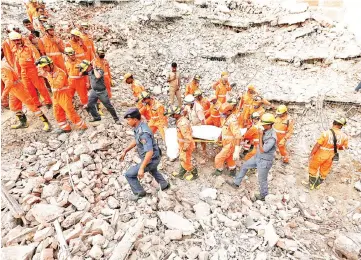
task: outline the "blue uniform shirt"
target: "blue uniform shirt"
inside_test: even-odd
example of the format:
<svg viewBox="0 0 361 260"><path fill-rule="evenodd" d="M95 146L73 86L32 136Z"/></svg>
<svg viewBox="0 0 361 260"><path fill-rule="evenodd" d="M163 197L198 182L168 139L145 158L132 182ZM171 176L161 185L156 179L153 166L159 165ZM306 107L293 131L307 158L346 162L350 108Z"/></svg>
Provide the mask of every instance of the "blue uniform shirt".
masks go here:
<svg viewBox="0 0 361 260"><path fill-rule="evenodd" d="M273 160L275 156L276 149L276 145L277 137L275 132L273 128L270 129L264 132L263 137L262 139L264 152L262 154L258 148L257 151L256 158L257 158L269 161L273 161Z"/></svg>
<svg viewBox="0 0 361 260"><path fill-rule="evenodd" d="M136 141L137 149L139 155L141 159L144 159L146 153L153 150L153 153L152 160L157 159L160 157L160 150L157 144L154 139L153 133L145 122L141 122L134 130L134 136Z"/></svg>

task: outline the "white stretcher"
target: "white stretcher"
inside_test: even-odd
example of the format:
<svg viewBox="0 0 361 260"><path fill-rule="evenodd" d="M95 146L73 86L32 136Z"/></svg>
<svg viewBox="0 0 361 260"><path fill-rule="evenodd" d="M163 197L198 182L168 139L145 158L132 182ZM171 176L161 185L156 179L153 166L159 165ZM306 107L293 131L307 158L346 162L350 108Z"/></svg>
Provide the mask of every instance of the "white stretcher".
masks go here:
<svg viewBox="0 0 361 260"><path fill-rule="evenodd" d="M208 125L202 125L200 126L192 126L192 135L196 143L197 142L210 142L217 143L218 139L221 135L221 133L222 129L214 126ZM165 139L167 150L167 155L171 160L176 159L179 155L179 148L177 140L177 132L176 128L167 128L165 131ZM240 131L241 135L243 136L247 130L246 128L242 128Z"/></svg>

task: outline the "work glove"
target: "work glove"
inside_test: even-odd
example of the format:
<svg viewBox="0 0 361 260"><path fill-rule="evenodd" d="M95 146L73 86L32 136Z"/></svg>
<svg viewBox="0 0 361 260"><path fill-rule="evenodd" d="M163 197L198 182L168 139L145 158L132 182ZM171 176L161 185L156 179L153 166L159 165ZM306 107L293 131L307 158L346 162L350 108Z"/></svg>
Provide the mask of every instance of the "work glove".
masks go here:
<svg viewBox="0 0 361 260"><path fill-rule="evenodd" d="M190 145L184 145L182 150L185 152L188 150L189 146Z"/></svg>
<svg viewBox="0 0 361 260"><path fill-rule="evenodd" d="M236 146L233 154L233 160L236 161L239 159L240 150L240 146Z"/></svg>

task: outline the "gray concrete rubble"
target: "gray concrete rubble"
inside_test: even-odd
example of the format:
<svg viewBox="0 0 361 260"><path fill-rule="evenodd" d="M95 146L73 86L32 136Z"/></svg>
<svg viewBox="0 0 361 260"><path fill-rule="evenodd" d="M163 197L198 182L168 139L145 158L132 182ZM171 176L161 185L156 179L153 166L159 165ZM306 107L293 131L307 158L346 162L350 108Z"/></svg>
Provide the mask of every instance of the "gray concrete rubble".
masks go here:
<svg viewBox="0 0 361 260"><path fill-rule="evenodd" d="M255 0L227 0L223 1L195 0L160 1L144 0L139 1L117 1L105 4L95 1L92 5L55 1L47 3L58 34L65 40L70 29L84 19L90 23L95 45L105 47L115 83L112 101L121 118L125 111L136 105L130 89L120 78L128 71L162 102L168 105L168 89L166 78L172 61L178 62L181 77L182 93L187 82L196 74L201 74L201 88L207 98L213 93L212 84L219 78L222 71L230 71L230 82L236 84L229 95L233 97L241 96L248 84L254 85L261 95L275 105L286 104L295 123L295 132L287 145L291 156L289 165L283 165L278 155L268 177L270 193L263 202L252 200L258 189L257 173L248 172L238 190L230 187L225 180L232 180L227 171L221 176L212 176L215 155L221 150L215 145L207 143L207 157L195 151L193 159L199 171L199 179L189 182L175 178L170 174L179 170L179 160L171 161L163 155L159 169L172 186L163 192L149 173L140 181L148 195L134 203L127 199L131 191L123 173L141 160L135 150L129 152L123 162L119 160L120 153L133 139L133 131L123 121L117 126L106 110L101 122L92 123L84 133L76 131L59 135L40 132L41 122L27 110L30 126L23 131L9 129L13 116L8 110L2 113L2 143L1 180L19 211L14 210L7 198L2 197L1 210L1 255L3 259L37 259L43 260L60 259L59 254L69 254L68 260L117 259L147 260L154 259L257 259L360 259L361 206L361 128L360 93L352 92L361 79L361 49L353 34L343 25L332 20L303 3L291 4L276 0L264 1L272 4L263 4ZM304 184L308 179L308 159L311 149L323 131L329 129L336 115L349 118L344 130L350 137L349 150L340 152L340 161L334 164L331 172L320 190L310 191ZM22 1L2 1L2 25L19 24L26 16ZM86 111L79 109L77 97L75 103L81 117L88 121L89 117ZM161 149L165 152L165 145L157 132L155 136ZM44 108L45 112L56 128L52 111ZM239 171L242 160L236 163Z"/></svg>

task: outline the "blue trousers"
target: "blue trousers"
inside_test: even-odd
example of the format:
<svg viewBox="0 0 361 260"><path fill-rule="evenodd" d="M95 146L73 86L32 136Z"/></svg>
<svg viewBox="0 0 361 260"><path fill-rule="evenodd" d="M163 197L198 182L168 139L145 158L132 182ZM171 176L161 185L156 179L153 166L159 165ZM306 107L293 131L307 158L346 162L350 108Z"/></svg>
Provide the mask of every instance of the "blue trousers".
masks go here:
<svg viewBox="0 0 361 260"><path fill-rule="evenodd" d="M101 91L95 91L92 89L89 94L88 104L87 106L91 115L92 115L94 119L98 120L102 119L101 118L96 108L96 106L98 99L101 101L104 106L108 110L115 121L119 120L119 119L115 110L109 99L108 95L107 90Z"/></svg>
<svg viewBox="0 0 361 260"><path fill-rule="evenodd" d="M274 161L269 161L257 158L256 157L258 156L254 156L248 160L243 164L241 169L239 173L237 175L234 180L234 183L239 186L241 183L248 170L248 169L257 168L259 185L260 195L264 197L268 195L268 173L272 166L273 162Z"/></svg>
<svg viewBox="0 0 361 260"><path fill-rule="evenodd" d="M137 175L141 164L137 164L137 165L130 167L126 173L125 172L125 176L134 194L145 194L145 192L138 179ZM150 173L160 185L162 189L166 187L169 183L164 179L163 175L159 172L157 168L160 161L160 156L159 159L156 159L152 161L146 166L145 171Z"/></svg>

